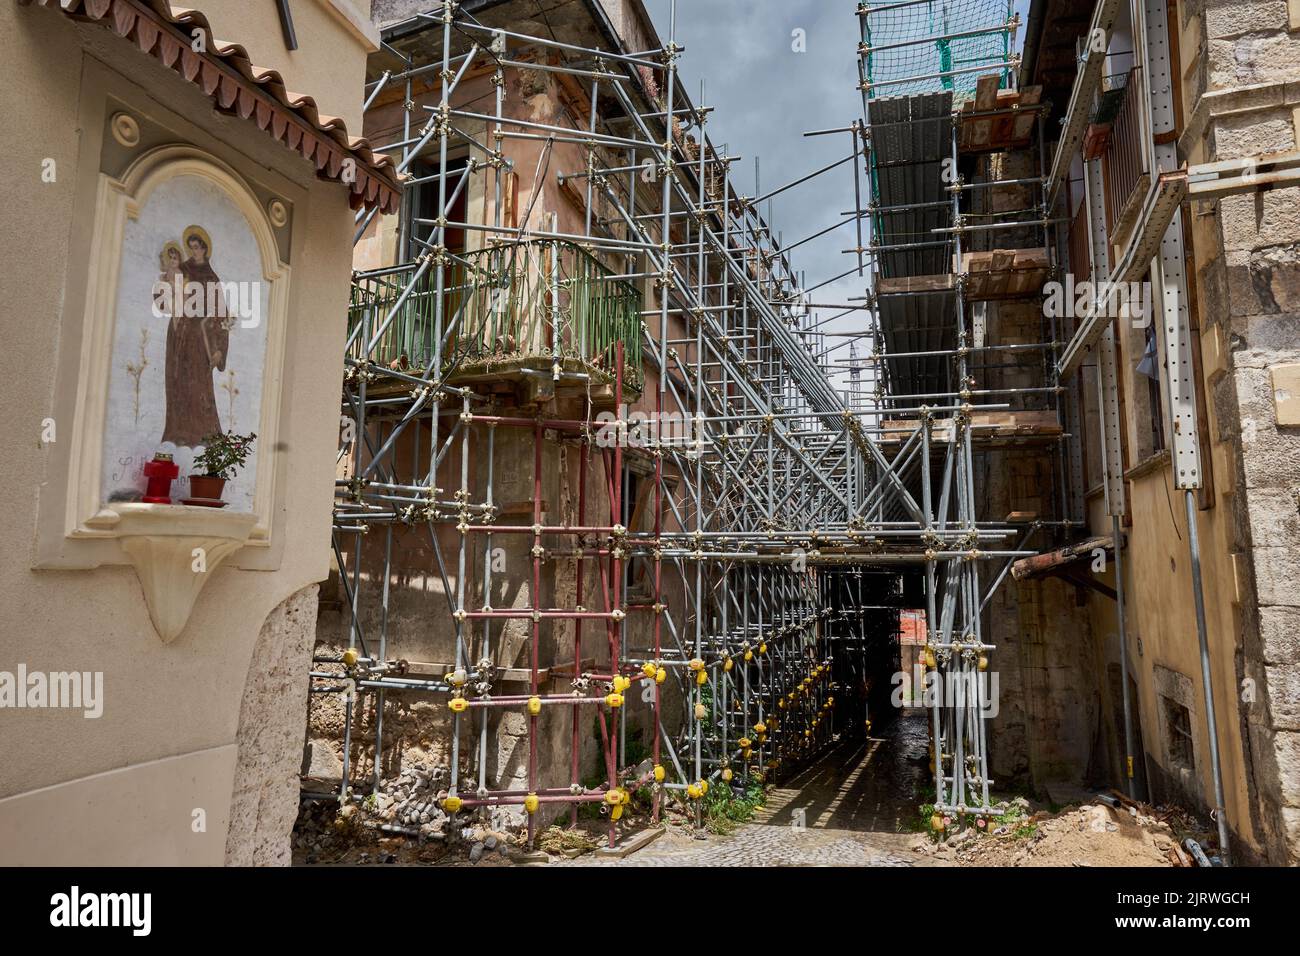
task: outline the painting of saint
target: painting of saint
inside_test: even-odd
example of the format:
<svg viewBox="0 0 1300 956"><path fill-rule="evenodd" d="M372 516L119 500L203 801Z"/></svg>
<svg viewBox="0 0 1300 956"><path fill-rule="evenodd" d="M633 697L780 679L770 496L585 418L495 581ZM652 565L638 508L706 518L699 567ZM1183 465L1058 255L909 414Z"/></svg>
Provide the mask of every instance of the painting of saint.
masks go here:
<svg viewBox="0 0 1300 956"><path fill-rule="evenodd" d="M198 225L189 225L182 235L187 258L179 262L180 250L174 242L166 243L162 255L164 269L159 279L170 284L172 305L166 340L165 375L165 420L161 440L182 447L198 447L205 436L224 431L219 418L212 371L225 371L231 322L226 310L218 276L211 263L212 243L208 232Z"/></svg>
<svg viewBox="0 0 1300 956"><path fill-rule="evenodd" d="M258 207L237 202L238 195L213 179L185 172L157 183L136 211L123 219L114 303L100 474L100 502L139 501L148 482L140 469L158 453L170 454L183 475L173 493L185 493L185 481L208 435L264 430L263 396L273 284L268 278L268 254L276 256L251 224ZM245 469L226 486L230 512L251 512L258 485L257 450Z"/></svg>

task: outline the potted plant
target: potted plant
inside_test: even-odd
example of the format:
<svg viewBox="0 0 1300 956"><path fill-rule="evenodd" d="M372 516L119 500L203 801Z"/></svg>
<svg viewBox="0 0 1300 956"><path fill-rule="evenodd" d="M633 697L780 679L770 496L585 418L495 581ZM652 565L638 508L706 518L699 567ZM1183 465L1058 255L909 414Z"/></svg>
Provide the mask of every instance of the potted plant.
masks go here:
<svg viewBox="0 0 1300 956"><path fill-rule="evenodd" d="M198 472L189 476L191 497L187 503L216 507L223 507L225 503L222 498L226 481L234 478L239 469L245 465L256 436L255 432L244 436L229 432L206 436L202 441L203 449L194 459L193 466Z"/></svg>

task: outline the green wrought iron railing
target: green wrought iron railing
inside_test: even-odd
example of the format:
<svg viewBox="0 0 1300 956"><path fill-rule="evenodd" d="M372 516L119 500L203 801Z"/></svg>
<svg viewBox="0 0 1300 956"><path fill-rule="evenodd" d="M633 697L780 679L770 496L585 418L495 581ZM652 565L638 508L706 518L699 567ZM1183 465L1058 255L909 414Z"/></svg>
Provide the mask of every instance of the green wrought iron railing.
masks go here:
<svg viewBox="0 0 1300 956"><path fill-rule="evenodd" d="M540 357L576 361L593 371L613 375L618 342L624 345L624 372L633 387L642 384L642 295L635 285L618 277L589 253L574 244L545 239L499 245L469 253L444 265L440 329L438 322L437 268L427 267L421 275L417 264L359 273L354 277L349 318L349 358L425 371L440 354L443 376L460 367Z"/></svg>

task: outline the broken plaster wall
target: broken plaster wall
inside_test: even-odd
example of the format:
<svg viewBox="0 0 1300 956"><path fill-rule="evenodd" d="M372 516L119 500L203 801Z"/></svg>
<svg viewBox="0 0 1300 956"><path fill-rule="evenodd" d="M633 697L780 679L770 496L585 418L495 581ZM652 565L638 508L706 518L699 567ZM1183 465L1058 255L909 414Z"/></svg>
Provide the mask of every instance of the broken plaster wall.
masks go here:
<svg viewBox="0 0 1300 956"><path fill-rule="evenodd" d="M456 624L452 614L459 585L460 536L453 524L396 526L390 551L385 529L363 535L358 620L368 653L381 656L385 554L389 554L386 661L409 661L412 675L437 673L456 661ZM600 563L588 556L582 569L583 593L579 602L573 536L544 535L538 600L533 601L532 533L467 534L464 608L520 609L532 607L605 611ZM524 704L471 710L461 717L458 793L470 797L476 792L481 768L487 789L522 791L569 787L571 780L575 707L546 705L537 721L537 780L529 783L529 720ZM439 780L429 800L450 784L452 717L445 692L385 691L380 766L385 791L405 772L419 767ZM610 523L606 464L594 446L581 493L582 445L544 430L541 451L541 523L549 525L602 525ZM579 782L590 787L606 783L600 748L604 733L625 730L627 763L636 764L651 747L652 703L639 683L627 692L621 710L585 704L575 710ZM527 675L532 659L532 622L521 617L504 620L469 620L464 625L466 669L487 657L497 671L489 692L494 696L529 694ZM492 498L500 527L533 525L534 440L532 428L496 426L493 442ZM313 694L308 720L307 789L337 788L342 775L345 702L340 694ZM367 691L358 698L348 756L349 778L356 794L369 793L374 772L378 695ZM337 573L324 588L316 652L336 657L348 646L350 611ZM575 661L576 626L573 620L542 619L536 658L541 671ZM587 618L581 628L581 671L608 674L610 653L606 621ZM487 502L487 428L476 425L469 444L468 501ZM652 645L654 615L645 608L630 612L621 629L624 655L638 658ZM582 690L583 696L604 696L610 687L597 679L575 689L571 672L541 680L537 692L547 698ZM456 440L439 474L440 499L449 499L460 490L460 439ZM643 567L629 575L635 591L621 595L622 607L651 600ZM663 688L663 706L670 729L682 702L668 683ZM522 809L516 804L490 814L496 828L522 820ZM538 819L544 824L569 809L563 804L544 804ZM664 590L665 604L684 606L670 579ZM345 567L352 567L353 542L342 540ZM413 450L414 437L398 444L399 461ZM484 595L484 560L491 564L491 589ZM544 413L572 417L580 413L566 408ZM496 412L517 417L523 410L504 406ZM430 444L427 428L418 442L426 451ZM653 527L644 513L637 528ZM652 490L642 493L643 505L652 499ZM598 713L610 720L602 731Z"/></svg>
<svg viewBox="0 0 1300 956"><path fill-rule="evenodd" d="M984 640L997 648L990 654L991 668L998 676L998 714L989 722L990 771L997 789L1030 790L1041 795L1055 787L1071 788L1112 783L1113 759L1107 742L1115 740L1113 704L1102 686L1106 652L1105 642L1094 635L1086 609L1087 595L1073 584L1055 578L1015 581L1008 575L990 602L983 619ZM1000 517L1015 511L1051 514L1052 461L1041 449L1005 450L977 454L976 470L984 469L982 513ZM1065 543L1047 529L1035 532L1027 547L1045 551ZM982 576L998 573L990 567L981 569Z"/></svg>
<svg viewBox="0 0 1300 956"><path fill-rule="evenodd" d="M382 599L385 554L390 552L385 659L410 661L413 675L434 673L456 662L456 623L452 616L459 586L460 536L453 524L396 528L390 550L382 529L363 537L359 623L370 653L378 656L384 611ZM573 608L577 567L572 557L546 557L541 566L540 589L533 599L531 534L506 534L488 535L466 535L465 609ZM529 722L524 705L471 710L461 717L460 795L475 793L481 765L489 789L528 790ZM382 777L389 781L414 764L450 769L452 718L445 693L384 692ZM465 669L487 657L499 671L490 691L494 696L529 694L528 680L516 676L530 667L532 622L523 618L467 621L463 628ZM499 525L533 525L534 444L531 429L498 426L494 439L492 489ZM542 445L542 523L577 524L578 445L557 442L552 432ZM342 769L344 702L340 694L314 694L308 730L312 775L336 784ZM546 707L538 720L538 788L569 786L572 707ZM352 787L368 793L373 772L378 695L366 692L359 697L348 760ZM538 663L544 669L573 661L573 622L547 619L539 623ZM341 586L321 618L319 654L337 653L348 646L349 613ZM486 429L477 428L469 449L469 501L487 501ZM598 765L594 707L579 711L580 778L590 778ZM607 670L608 649L603 621L584 623L582 658L599 670ZM604 523L608 514L603 472L598 462L587 472L587 523ZM460 443L457 439L437 482L450 499L460 488ZM598 606L599 571L589 559L584 568L584 605ZM543 680L538 691L545 696L570 691L570 677ZM543 536L544 549L567 548L571 539ZM483 593L485 556L491 566L490 592ZM481 717L487 715L486 747L480 751ZM428 449L427 429L419 443ZM505 816L519 817L518 806ZM347 546L345 566L353 562Z"/></svg>
<svg viewBox="0 0 1300 956"><path fill-rule="evenodd" d="M387 617L385 660L405 660L426 674L456 662L455 607L461 537L452 524L394 525L391 547L381 525L362 538L340 536L345 567L352 568L352 550L361 548L359 624L369 654L379 655L378 638ZM372 746L381 718L384 746L377 758L386 791L412 768L434 781L429 800L448 787L452 720L445 693L385 691L381 717L377 695L368 691L359 697L347 759L350 783L362 795L372 787L376 758ZM490 539L479 533L466 536L465 608L574 608L605 611L598 562L585 561L582 602L577 599L577 565L573 557L547 553L534 601L530 534L497 534ZM576 235L585 229L585 189L558 182L554 172L585 168L587 150L578 144L506 138L499 144L513 171L503 177L502 223L514 226L529 209L529 223ZM473 796L482 769L488 789L529 790L529 716L522 705L469 710L462 718L458 793ZM586 508L578 514L582 446L547 432L542 441L542 523L609 525L609 491L601 452L595 449L586 471ZM504 114L533 122L587 129L589 104L585 87L551 73L511 67L504 72ZM534 441L531 428L496 427L493 492L497 524L532 525ZM627 762L636 764L650 745L651 704L638 684L629 691L616 723L602 731L593 705L577 708L578 781L589 785L603 781L602 736L626 720ZM515 672L508 681L500 672L490 692L497 696L530 692L518 673L530 667L532 623L525 619L465 622L465 665L489 655L494 667ZM337 789L343 772L344 699L335 693L312 696L304 768L310 790ZM537 720L537 789L570 785L575 708L549 704ZM548 9L546 24L527 20L537 12L533 4L507 4L494 8L486 21L520 33L546 35L553 28L564 42L600 43L582 3L573 2ZM499 414L581 419L597 413L571 397L538 406L526 380L502 373L494 380L471 383L476 392L493 393ZM337 656L349 643L350 609L337 571L323 590L318 649L321 656ZM549 619L540 622L537 658L541 669L575 660L575 622ZM421 481L432 440L428 427L408 428L392 455L399 481ZM366 134L376 142L403 138L404 94L396 89L381 96L367 114ZM359 248L358 266L391 265L396 248L397 216L375 223ZM470 69L456 89L456 106L491 113L492 71L485 62ZM609 645L605 621L588 619L581 626L583 669L608 673ZM486 429L474 427L468 453L468 501L486 501ZM494 222L493 178L482 170L471 177L467 215L471 222ZM631 613L622 628L624 649L651 647L654 617L644 609ZM458 436L438 474L439 498L446 501L460 490L461 443ZM417 77L411 92L417 115L438 102L440 88L433 76ZM390 0L373 4L376 22L391 23L428 6ZM635 594L624 594L623 605L649 602L644 563L629 575ZM543 681L538 692L544 696L572 692L572 675ZM653 412L653 383L647 382L639 397L628 396L632 408ZM572 548L572 536L546 536L541 544L549 551ZM680 697L667 683L663 689L666 716L682 708ZM493 813L497 825L522 817L518 804ZM614 212L597 191L594 215L608 219ZM563 804L543 804L543 820L568 811ZM683 606L666 573L665 602ZM483 594L484 560L492 566L491 592ZM487 131L469 121L466 132L486 142ZM605 264L615 271L639 271L621 259ZM454 419L444 417L437 442L445 441ZM582 693L603 695L609 688L596 681ZM473 230L465 237L471 250L484 239ZM391 426L383 424L374 447L384 444ZM642 511L640 530L650 530L654 522ZM619 165L619 154L601 157L607 165ZM384 574L386 551L392 553L388 576Z"/></svg>
<svg viewBox="0 0 1300 956"><path fill-rule="evenodd" d="M258 634L244 690L236 742L238 751L225 859L227 865L290 865L290 833L298 812L299 770L303 716L307 706L307 682L303 676L310 663L317 617L318 586L313 584L294 593L269 613Z"/></svg>
<svg viewBox="0 0 1300 956"><path fill-rule="evenodd" d="M996 646L989 659L998 676L998 714L989 722L990 771L997 789L1028 789L1038 794L1112 782L1115 770L1113 701L1103 682L1109 646L1106 635L1095 635L1087 611L1088 593L1070 583L1056 578L1016 581L1008 574L990 602L983 621L985 641ZM974 466L978 513L989 521L1014 520L1024 530L1033 519L1048 519L1062 512L1057 447L1052 441L1023 446L976 450ZM1037 300L988 302L988 341L992 344L1032 343L1044 340L1042 306ZM998 369L1001 359L993 358L976 375L983 388L1028 389L1042 382L1039 369L1019 362ZM1027 540L1025 548L1044 551L1067 543L1056 528L1037 529ZM1016 406L1045 411L1048 405L1045 397L1027 392ZM981 565L981 575L987 584L1002 566L1000 562ZM1014 548L1022 531L999 547Z"/></svg>

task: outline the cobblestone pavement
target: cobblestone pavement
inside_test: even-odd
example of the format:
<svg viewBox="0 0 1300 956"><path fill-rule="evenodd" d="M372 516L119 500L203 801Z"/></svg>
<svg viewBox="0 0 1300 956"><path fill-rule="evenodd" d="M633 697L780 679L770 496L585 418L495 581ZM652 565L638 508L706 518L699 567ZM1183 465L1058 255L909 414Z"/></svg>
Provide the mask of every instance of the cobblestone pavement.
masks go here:
<svg viewBox="0 0 1300 956"><path fill-rule="evenodd" d="M927 758L924 716L901 716L879 737L845 742L771 792L766 806L752 822L741 826L728 836L708 835L699 840L683 827L672 826L652 844L623 860L607 860L588 855L564 865L675 866L942 866L932 855L914 851L925 839L908 828L917 817L916 796L925 775Z"/></svg>

